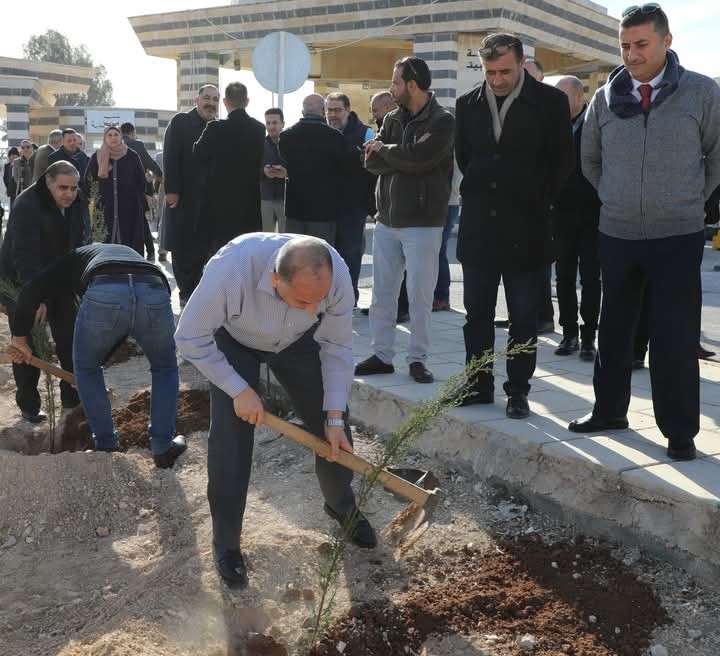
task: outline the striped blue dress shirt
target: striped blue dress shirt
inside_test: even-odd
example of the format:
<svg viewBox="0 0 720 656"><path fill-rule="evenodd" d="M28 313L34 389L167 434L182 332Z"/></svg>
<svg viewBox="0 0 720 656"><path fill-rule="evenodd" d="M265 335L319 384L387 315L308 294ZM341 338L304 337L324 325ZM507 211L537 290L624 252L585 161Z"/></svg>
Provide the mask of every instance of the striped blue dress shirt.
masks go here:
<svg viewBox="0 0 720 656"><path fill-rule="evenodd" d="M250 348L268 352L278 353L296 341L319 320L306 311L291 307L279 297L271 284L271 274L274 270L278 251L293 235L269 233L251 233L237 237L226 245L209 261L199 284L184 308L175 333L176 346L184 359L192 363L211 382L233 398L247 387L248 383L237 373L217 346L214 339L215 332L222 327L238 342ZM328 244L332 258L333 274L329 295L318 304L317 312L320 322L314 336L320 347L320 358L324 392L323 410L345 410L354 373L352 350L352 312L355 299L348 267L338 253Z"/></svg>

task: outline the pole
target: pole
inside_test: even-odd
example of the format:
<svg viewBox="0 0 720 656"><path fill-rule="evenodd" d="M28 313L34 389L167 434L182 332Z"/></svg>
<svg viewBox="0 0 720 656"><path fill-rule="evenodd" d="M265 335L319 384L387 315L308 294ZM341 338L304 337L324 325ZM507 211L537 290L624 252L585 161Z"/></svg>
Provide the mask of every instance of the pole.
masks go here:
<svg viewBox="0 0 720 656"><path fill-rule="evenodd" d="M286 31L279 31L279 38L278 77L277 81L278 95L278 106L281 110L283 109L284 91L286 56Z"/></svg>

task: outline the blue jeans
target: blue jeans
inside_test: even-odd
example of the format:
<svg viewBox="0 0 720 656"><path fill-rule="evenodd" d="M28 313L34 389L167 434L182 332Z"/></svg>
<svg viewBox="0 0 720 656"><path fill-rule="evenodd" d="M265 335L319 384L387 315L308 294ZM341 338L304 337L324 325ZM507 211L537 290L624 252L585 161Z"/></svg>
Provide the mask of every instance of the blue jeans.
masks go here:
<svg viewBox="0 0 720 656"><path fill-rule="evenodd" d="M106 392L102 364L112 347L128 335L135 338L150 362L152 377L151 415L149 429L152 453L156 455L167 451L175 434L179 380L174 338L174 320L169 295L164 283L159 277L149 275L119 274L95 277L83 298L75 324L73 359L78 392L97 448L113 448L118 446L118 437L113 425L110 403Z"/></svg>
<svg viewBox="0 0 720 656"><path fill-rule="evenodd" d="M338 217L335 241L335 248L348 266L355 295L356 303L359 297L358 282L361 269L364 246L364 232L368 213L367 208L350 208Z"/></svg>
<svg viewBox="0 0 720 656"><path fill-rule="evenodd" d="M450 296L450 287L451 279L447 254L447 245L453 228L458 219L460 209L460 205L449 205L446 223L442 233L442 238L439 256L439 267L437 281L434 293L434 300L449 302Z"/></svg>

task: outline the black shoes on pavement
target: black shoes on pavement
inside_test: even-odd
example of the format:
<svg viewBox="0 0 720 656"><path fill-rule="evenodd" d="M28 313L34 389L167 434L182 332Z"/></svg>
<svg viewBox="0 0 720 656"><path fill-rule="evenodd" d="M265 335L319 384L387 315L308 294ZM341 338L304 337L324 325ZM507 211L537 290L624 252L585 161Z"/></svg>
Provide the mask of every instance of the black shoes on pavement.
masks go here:
<svg viewBox="0 0 720 656"><path fill-rule="evenodd" d="M396 318L396 324L403 324L409 322L410 318L409 312L404 312L398 311ZM369 315L369 307L365 308L362 308L359 310L362 315L367 316Z"/></svg>
<svg viewBox="0 0 720 656"><path fill-rule="evenodd" d="M584 361L590 362L594 362L597 354L597 352L594 341L582 341L580 349L579 358Z"/></svg>
<svg viewBox="0 0 720 656"><path fill-rule="evenodd" d="M409 366L409 373L415 382L420 383L430 383L434 382L434 376L425 366L423 362L412 362Z"/></svg>
<svg viewBox="0 0 720 656"><path fill-rule="evenodd" d="M465 407L478 404L488 404L486 405L494 404L494 390L474 390L472 391L468 391L459 403L458 407Z"/></svg>
<svg viewBox="0 0 720 656"><path fill-rule="evenodd" d="M517 419L524 419L530 415L530 410L528 400L528 395L523 393L516 393L509 396L506 407L506 414L508 418Z"/></svg>
<svg viewBox="0 0 720 656"><path fill-rule="evenodd" d="M666 452L668 457L675 461L686 461L695 460L697 453L694 443L691 441L688 447L678 448L670 446L668 447Z"/></svg>
<svg viewBox="0 0 720 656"><path fill-rule="evenodd" d="M215 565L218 573L229 588L238 589L246 587L248 583L247 569L240 549L230 549L219 553L214 544L213 546L215 557Z"/></svg>
<svg viewBox="0 0 720 656"><path fill-rule="evenodd" d="M35 413L33 413L22 411L22 418L27 421L34 424L39 424L47 419L47 415L43 411L39 410Z"/></svg>
<svg viewBox="0 0 720 656"><path fill-rule="evenodd" d="M572 354L580 349L579 341L576 336L565 336L561 341L559 345L555 351L555 355L563 356L567 356Z"/></svg>
<svg viewBox="0 0 720 656"><path fill-rule="evenodd" d="M627 429L629 425L627 417L609 418L610 419L596 417L591 413L572 421L568 426L568 430L572 432L581 433L594 432L606 430L622 430Z"/></svg>
<svg viewBox="0 0 720 656"><path fill-rule="evenodd" d="M374 548L377 544L377 540L375 532L367 519L356 509L341 514L332 509L326 502L323 507L326 513L343 527L345 527L351 518L352 513L356 511L356 522L349 537L351 542L357 546L363 548Z"/></svg>
<svg viewBox="0 0 720 656"><path fill-rule="evenodd" d="M182 435L178 435L172 440L170 448L165 453L159 454L153 456L156 467L163 469L172 468L175 462L180 455L186 451L187 447L186 441Z"/></svg>
<svg viewBox="0 0 720 656"><path fill-rule="evenodd" d="M393 364L386 364L375 355L373 355L365 360L358 363L355 368L355 376L365 376L379 374L389 374L394 373L395 370Z"/></svg>

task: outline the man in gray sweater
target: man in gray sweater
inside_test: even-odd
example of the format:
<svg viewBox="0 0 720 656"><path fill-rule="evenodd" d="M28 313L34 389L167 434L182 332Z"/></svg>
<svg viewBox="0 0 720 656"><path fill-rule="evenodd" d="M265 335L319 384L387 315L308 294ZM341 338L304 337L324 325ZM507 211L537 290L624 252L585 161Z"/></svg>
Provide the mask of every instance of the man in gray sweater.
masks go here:
<svg viewBox="0 0 720 656"><path fill-rule="evenodd" d="M656 3L625 9L620 27L620 41L624 65L612 72L606 85L597 91L589 106L582 138L582 165L585 176L597 188L601 204L599 236L603 297L599 331L599 346L594 375L595 403L592 413L570 423L569 430L579 433L628 428L627 413L631 391L632 333L637 320L642 294L647 294L649 317L650 369L654 410L658 426L669 442L667 455L674 460L692 460L697 455L693 440L699 429L699 370L696 355L702 301L700 271L704 244L703 205L720 181L720 88L711 78L683 69L671 47L672 39L666 15Z"/></svg>

